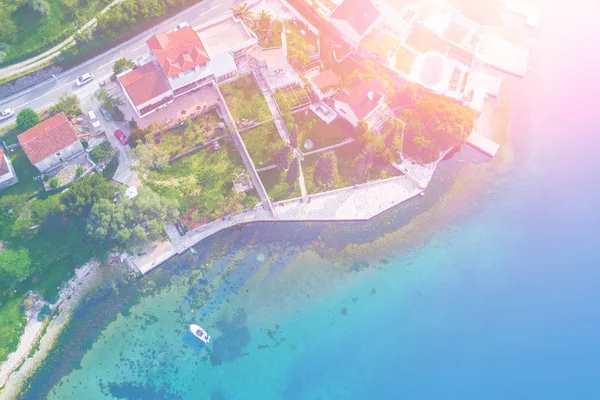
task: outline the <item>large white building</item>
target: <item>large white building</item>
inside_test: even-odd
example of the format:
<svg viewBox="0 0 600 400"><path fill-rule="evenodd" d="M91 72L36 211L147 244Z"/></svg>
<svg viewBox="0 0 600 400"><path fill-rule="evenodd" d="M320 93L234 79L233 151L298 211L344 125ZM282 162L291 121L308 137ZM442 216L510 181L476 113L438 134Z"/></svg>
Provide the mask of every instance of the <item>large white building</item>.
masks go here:
<svg viewBox="0 0 600 400"><path fill-rule="evenodd" d="M257 37L241 22L229 14L201 26L184 28L170 32L154 35L146 42L150 51L147 55L138 59L138 67L120 74L117 78L138 116L143 117L154 111L171 103L177 97L197 89L212 82L221 82L237 77L237 60L245 56L246 50L257 43Z"/></svg>

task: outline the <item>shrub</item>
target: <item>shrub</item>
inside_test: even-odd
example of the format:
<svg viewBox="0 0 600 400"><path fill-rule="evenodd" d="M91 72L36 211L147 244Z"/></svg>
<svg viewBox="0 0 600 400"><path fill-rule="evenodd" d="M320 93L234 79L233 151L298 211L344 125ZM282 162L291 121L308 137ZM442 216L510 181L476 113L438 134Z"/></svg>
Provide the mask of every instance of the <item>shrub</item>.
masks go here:
<svg viewBox="0 0 600 400"><path fill-rule="evenodd" d="M81 176L84 172L84 168L80 166L76 168L76 174L77 176Z"/></svg>
<svg viewBox="0 0 600 400"><path fill-rule="evenodd" d="M48 183L49 186L54 189L58 187L59 186L59 182L58 178L53 178L49 180Z"/></svg>
<svg viewBox="0 0 600 400"><path fill-rule="evenodd" d="M30 108L25 108L18 113L16 121L18 127L21 131L25 131L31 128L36 125L40 122L40 118L38 114L34 110Z"/></svg>
<svg viewBox="0 0 600 400"><path fill-rule="evenodd" d="M81 142L84 149L88 149L89 148L89 144L86 140L82 140Z"/></svg>
<svg viewBox="0 0 600 400"><path fill-rule="evenodd" d="M31 0L28 4L28 5L33 11L42 16L48 16L50 12L50 7L47 1L45 0Z"/></svg>

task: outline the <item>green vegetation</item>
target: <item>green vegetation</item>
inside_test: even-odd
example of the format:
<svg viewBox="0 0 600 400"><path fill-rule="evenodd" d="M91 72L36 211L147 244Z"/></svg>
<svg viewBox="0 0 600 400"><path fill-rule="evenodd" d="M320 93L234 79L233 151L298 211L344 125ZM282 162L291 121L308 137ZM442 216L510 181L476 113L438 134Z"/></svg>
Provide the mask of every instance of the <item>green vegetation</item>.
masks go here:
<svg viewBox="0 0 600 400"><path fill-rule="evenodd" d="M58 178L54 177L56 178L52 178L48 181L48 185L50 188L57 189L60 183L58 179Z"/></svg>
<svg viewBox="0 0 600 400"><path fill-rule="evenodd" d="M48 111L51 116L58 114L58 113L63 112L68 116L74 116L81 113L78 95L72 94L67 93L59 96L58 102L49 108Z"/></svg>
<svg viewBox="0 0 600 400"><path fill-rule="evenodd" d="M407 74L410 73L413 63L416 57L416 54L409 50L403 47L399 47L395 54L395 68L399 71L403 72Z"/></svg>
<svg viewBox="0 0 600 400"><path fill-rule="evenodd" d="M232 15L237 19L241 20L246 26L250 26L253 22L254 18L254 14L251 8L251 6L246 3L238 3L233 7L231 9Z"/></svg>
<svg viewBox="0 0 600 400"><path fill-rule="evenodd" d="M19 179L18 183L3 190L0 199L6 198L12 195L23 195L24 198L35 195L39 191L44 189L40 179L33 179L39 177L40 173L31 163L21 148L17 148L12 150L7 154L9 157ZM4 226L0 223L0 227Z"/></svg>
<svg viewBox="0 0 600 400"><path fill-rule="evenodd" d="M368 168L365 168L361 155L363 148L359 142L355 142L347 144L332 151L335 155L337 160L337 177L331 182L327 182L328 170L325 161L321 162L325 165L317 173L316 165L323 154L315 154L305 157L302 166L305 178L305 182L308 194L313 194L327 190L343 188L373 180L386 178L398 175L397 171L388 163L377 163L372 160L368 160ZM315 180L316 171L317 175Z"/></svg>
<svg viewBox="0 0 600 400"><path fill-rule="evenodd" d="M232 212L243 206L247 195L235 193L233 189L233 179L245 171L242 161L231 139L227 138L220 141L220 149L209 153L205 150L199 151L173 162L160 171L151 171L144 179L144 185L149 187L164 197L177 201L181 215L181 221L191 229Z"/></svg>
<svg viewBox="0 0 600 400"><path fill-rule="evenodd" d="M313 181L316 186L322 189L328 190L334 188L339 175L337 158L333 151L328 151L320 156L315 165L313 176Z"/></svg>
<svg viewBox="0 0 600 400"><path fill-rule="evenodd" d="M407 156L424 163L429 163L437 160L442 152L451 148L463 145L474 127L475 112L468 107L455 103L450 99L444 96L431 94L426 94L418 99L413 107L405 109L402 118L406 124L404 143L404 152Z"/></svg>
<svg viewBox="0 0 600 400"><path fill-rule="evenodd" d="M273 202L294 198L301 197L301 193L298 178L298 163L295 159L290 165L288 171L278 168L265 171L259 173L262 182L270 198Z"/></svg>
<svg viewBox="0 0 600 400"><path fill-rule="evenodd" d="M310 62L310 56L317 53L318 49L317 45L318 37L310 31L306 25L302 22L297 20L290 20L285 22L287 47L287 56L289 61L298 68L302 67Z"/></svg>
<svg viewBox="0 0 600 400"><path fill-rule="evenodd" d="M293 86L289 86L279 89L275 92L274 97L276 101L281 112L284 113L295 110L295 109L300 107L309 105L311 102L309 95L305 89L298 85Z"/></svg>
<svg viewBox="0 0 600 400"><path fill-rule="evenodd" d="M116 246L131 249L136 249L149 240L156 240L163 236L164 228L167 222L174 222L178 216L177 204L174 200L166 199L146 188L142 187L136 197L132 199L123 198L116 203L108 199L101 199L92 206L87 226L87 231L90 236L104 242L113 242Z"/></svg>
<svg viewBox="0 0 600 400"><path fill-rule="evenodd" d="M280 20L272 19L271 15L266 10L262 10L251 23L248 27L255 32L258 39L258 45L263 48L276 48L282 46L282 34L284 25Z"/></svg>
<svg viewBox="0 0 600 400"><path fill-rule="evenodd" d="M18 128L23 132L31 128L36 125L40 123L40 118L38 114L33 109L29 108L25 108L20 111L17 116L16 120Z"/></svg>
<svg viewBox="0 0 600 400"><path fill-rule="evenodd" d="M400 45L400 41L393 37L384 33L377 29L373 29L366 37L364 37L360 44L368 49L374 53L386 58Z"/></svg>
<svg viewBox="0 0 600 400"><path fill-rule="evenodd" d="M133 69L135 67L135 63L132 61L126 58L123 57L116 60L113 65L113 75L116 76L125 71L129 69Z"/></svg>
<svg viewBox="0 0 600 400"><path fill-rule="evenodd" d="M94 163L98 163L103 160L107 158L112 158L117 155L117 150L112 147L108 141L105 141L95 146L90 150L89 155L91 159Z"/></svg>
<svg viewBox="0 0 600 400"><path fill-rule="evenodd" d="M257 169L258 168L265 167L274 164L273 160L276 153L287 146L281 139L274 123L272 122L268 122L243 133L242 137L249 153Z"/></svg>
<svg viewBox="0 0 600 400"><path fill-rule="evenodd" d="M252 76L246 76L221 86L221 90L225 98L228 107L234 119L239 124L242 119L259 123L271 119L272 116L267 103L256 82Z"/></svg>
<svg viewBox="0 0 600 400"><path fill-rule="evenodd" d="M309 150L315 150L337 144L347 139L356 135L356 130L347 122L339 118L328 124L323 121L311 111L294 114L294 118L297 128L297 139L298 147L301 151L305 152L310 151L303 146L307 139L313 141L313 148Z"/></svg>
<svg viewBox="0 0 600 400"><path fill-rule="evenodd" d="M21 133L21 132L16 123L13 124L8 126L4 128L4 132L0 134L0 139L4 141L5 142L7 146L9 146L18 142L17 136Z"/></svg>
<svg viewBox="0 0 600 400"><path fill-rule="evenodd" d="M90 19L101 8L101 2L97 0L88 0L78 3L73 0L5 0L0 8L0 42L5 43L4 56L0 56L0 63L14 63L40 53L68 38L74 31L75 22L81 25Z"/></svg>
<svg viewBox="0 0 600 400"><path fill-rule="evenodd" d="M119 121L124 121L124 115L119 107L123 106L124 102L120 98L110 95L107 90L103 87L95 96L95 98L102 103L102 107L108 111L111 115L114 120Z"/></svg>
<svg viewBox="0 0 600 400"><path fill-rule="evenodd" d="M207 142L220 136L226 135L228 131L225 125L218 115L217 111L213 108L206 112L191 119L186 120L184 124L175 127L158 133L155 135L158 148L164 149L171 157L182 154L187 151L195 147L200 146Z"/></svg>
<svg viewBox="0 0 600 400"><path fill-rule="evenodd" d="M38 314L37 319L39 321L43 321L46 317L52 313L52 312L49 306L48 305L44 305Z"/></svg>
<svg viewBox="0 0 600 400"><path fill-rule="evenodd" d="M23 334L26 322L25 314L21 310L21 305L25 299L26 295L22 293L20 296L12 298L0 307L0 336L2 339L0 342L0 361L5 360L7 356L17 348L21 334Z"/></svg>

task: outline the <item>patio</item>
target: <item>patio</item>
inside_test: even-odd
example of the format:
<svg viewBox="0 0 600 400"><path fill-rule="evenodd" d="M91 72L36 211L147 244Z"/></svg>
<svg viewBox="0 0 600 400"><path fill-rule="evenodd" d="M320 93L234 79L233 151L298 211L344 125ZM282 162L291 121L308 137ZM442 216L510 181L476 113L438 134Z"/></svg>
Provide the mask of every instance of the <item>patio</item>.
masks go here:
<svg viewBox="0 0 600 400"><path fill-rule="evenodd" d="M215 88L211 85L206 85L194 91L175 98L174 102L148 115L143 118L139 118L129 103L125 103L121 110L125 113L125 118L128 122L133 118L138 124L139 128L143 129L152 124L157 124L171 126L187 118L190 118L202 112L215 105L220 105L219 97Z"/></svg>

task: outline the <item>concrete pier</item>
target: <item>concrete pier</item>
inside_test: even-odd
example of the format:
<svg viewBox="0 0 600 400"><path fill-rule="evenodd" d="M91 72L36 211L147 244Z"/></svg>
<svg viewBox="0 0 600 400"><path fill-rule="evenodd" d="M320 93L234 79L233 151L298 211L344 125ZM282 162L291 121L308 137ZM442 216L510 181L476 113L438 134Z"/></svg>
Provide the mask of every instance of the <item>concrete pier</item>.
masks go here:
<svg viewBox="0 0 600 400"><path fill-rule="evenodd" d="M486 155L492 158L495 156L500 147L499 144L484 136L480 134L473 130L471 134L467 139L467 144Z"/></svg>

